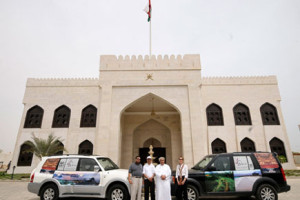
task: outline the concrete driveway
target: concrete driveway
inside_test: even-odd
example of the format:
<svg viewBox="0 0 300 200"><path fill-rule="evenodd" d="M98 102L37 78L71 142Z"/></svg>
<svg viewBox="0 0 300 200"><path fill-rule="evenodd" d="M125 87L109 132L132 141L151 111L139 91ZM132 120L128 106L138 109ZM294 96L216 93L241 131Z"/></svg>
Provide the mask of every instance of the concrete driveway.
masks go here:
<svg viewBox="0 0 300 200"><path fill-rule="evenodd" d="M27 182L11 181L1 181L0 184L0 200L39 200L38 196L27 191ZM288 178L288 184L291 185L291 191L284 193L279 194L279 200L299 200L300 198L300 194L299 190L300 186L300 177L298 178ZM225 199L245 200L245 198L227 198ZM77 200L83 200L81 199L89 200L93 200L95 199L77 198L76 199ZM76 200L74 199L76 198L64 198L67 200ZM220 199L224 199L224 197L222 198L217 198ZM210 200L214 199L215 198L210 198ZM200 199L204 199L206 198L202 198Z"/></svg>

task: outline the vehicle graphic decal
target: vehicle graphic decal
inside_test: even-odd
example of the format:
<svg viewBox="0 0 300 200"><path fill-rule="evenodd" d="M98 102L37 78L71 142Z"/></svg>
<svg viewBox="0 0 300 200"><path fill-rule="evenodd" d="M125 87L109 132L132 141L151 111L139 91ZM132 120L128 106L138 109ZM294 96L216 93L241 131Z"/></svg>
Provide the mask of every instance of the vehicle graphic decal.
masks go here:
<svg viewBox="0 0 300 200"><path fill-rule="evenodd" d="M55 171L60 160L60 158L53 158L51 159L47 159L43 165L40 171L40 173L53 174Z"/></svg>
<svg viewBox="0 0 300 200"><path fill-rule="evenodd" d="M58 180L58 182L62 185L99 185L100 181L100 174L96 172L55 172L53 176L54 179Z"/></svg>
<svg viewBox="0 0 300 200"><path fill-rule="evenodd" d="M280 172L279 166L276 160L273 155L274 154L268 153L254 153L255 157L256 157L259 164L261 168L263 173L273 173Z"/></svg>
<svg viewBox="0 0 300 200"><path fill-rule="evenodd" d="M205 172L205 183L207 190L207 192L228 192L235 191L234 176L232 171L215 171L213 172Z"/></svg>
<svg viewBox="0 0 300 200"><path fill-rule="evenodd" d="M261 171L258 169L254 170L238 171L234 171L234 175L235 189L237 191L252 191L253 185L257 179L261 177Z"/></svg>

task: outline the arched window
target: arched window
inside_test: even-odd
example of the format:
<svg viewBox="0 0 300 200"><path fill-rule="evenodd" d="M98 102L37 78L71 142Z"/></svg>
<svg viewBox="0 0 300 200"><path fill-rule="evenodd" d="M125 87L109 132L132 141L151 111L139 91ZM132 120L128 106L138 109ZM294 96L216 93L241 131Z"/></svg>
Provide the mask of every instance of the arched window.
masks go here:
<svg viewBox="0 0 300 200"><path fill-rule="evenodd" d="M251 119L249 109L247 106L241 103L240 103L235 106L234 106L233 110L235 122L236 125L251 125L252 123L251 124Z"/></svg>
<svg viewBox="0 0 300 200"><path fill-rule="evenodd" d="M92 105L90 105L86 107L82 110L81 119L80 127L96 127L97 110L97 108Z"/></svg>
<svg viewBox="0 0 300 200"><path fill-rule="evenodd" d="M270 146L272 152L276 152L278 155L279 156L283 156L287 159L285 150L284 143L279 139L275 137L269 142Z"/></svg>
<svg viewBox="0 0 300 200"><path fill-rule="evenodd" d="M255 152L256 150L255 151L255 146L254 142L250 139L248 138L244 138L240 143L241 147L241 151L244 152Z"/></svg>
<svg viewBox="0 0 300 200"><path fill-rule="evenodd" d="M63 155L63 151L60 151L55 154L56 155ZM60 144L58 145L63 148L64 146L64 144L63 143L59 141Z"/></svg>
<svg viewBox="0 0 300 200"><path fill-rule="evenodd" d="M219 140L218 138L214 140L211 145L212 147L212 153L214 154L225 153L227 152L226 147L225 141L224 143L220 138Z"/></svg>
<svg viewBox="0 0 300 200"><path fill-rule="evenodd" d="M208 126L211 126L224 125L223 118L222 110L221 107L216 104L212 103L214 104L209 105L206 109L207 118L207 122Z"/></svg>
<svg viewBox="0 0 300 200"><path fill-rule="evenodd" d="M25 121L24 128L41 128L43 116L44 110L40 107L36 105L37 106L34 106L28 110L26 116Z"/></svg>
<svg viewBox="0 0 300 200"><path fill-rule="evenodd" d="M69 127L69 124L71 111L67 106L63 105L62 105L55 110L54 115L52 126L52 128L62 128Z"/></svg>
<svg viewBox="0 0 300 200"><path fill-rule="evenodd" d="M277 114L277 110L273 105L269 103L266 103L262 105L260 109L262 120L264 125L280 125L279 119Z"/></svg>
<svg viewBox="0 0 300 200"><path fill-rule="evenodd" d="M79 149L78 154L85 155L92 155L93 153L93 145L90 141L86 140L84 141L79 145Z"/></svg>
<svg viewBox="0 0 300 200"><path fill-rule="evenodd" d="M28 151L31 149L30 148L30 146L26 144L22 144L20 150L17 166L31 166L33 155L33 153Z"/></svg>

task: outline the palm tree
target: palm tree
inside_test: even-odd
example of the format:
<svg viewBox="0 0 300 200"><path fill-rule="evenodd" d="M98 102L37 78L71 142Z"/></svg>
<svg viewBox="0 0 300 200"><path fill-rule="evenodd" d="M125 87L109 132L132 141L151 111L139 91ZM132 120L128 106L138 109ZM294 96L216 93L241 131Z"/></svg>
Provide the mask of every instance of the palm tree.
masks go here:
<svg viewBox="0 0 300 200"><path fill-rule="evenodd" d="M63 151L67 151L64 147L59 140L60 138L61 137L56 137L52 135L54 134L50 134L47 139L43 139L36 137L32 132L32 136L33 142L31 141L26 141L25 144L30 146L30 149L27 151L34 153L37 157L41 159L44 156L51 156Z"/></svg>

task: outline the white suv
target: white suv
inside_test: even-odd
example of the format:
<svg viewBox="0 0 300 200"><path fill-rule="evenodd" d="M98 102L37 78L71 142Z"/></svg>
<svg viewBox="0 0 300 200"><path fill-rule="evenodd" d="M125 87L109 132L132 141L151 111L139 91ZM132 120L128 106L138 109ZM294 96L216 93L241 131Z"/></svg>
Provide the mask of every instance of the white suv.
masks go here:
<svg viewBox="0 0 300 200"><path fill-rule="evenodd" d="M69 155L59 156L43 157L41 161L31 174L30 183L28 183L28 190L33 193L37 194L41 200L55 200L64 197L87 197L106 198L109 200L128 200L130 195L129 193L130 189L127 178L129 170L119 169L118 166L107 157L95 156Z"/></svg>

